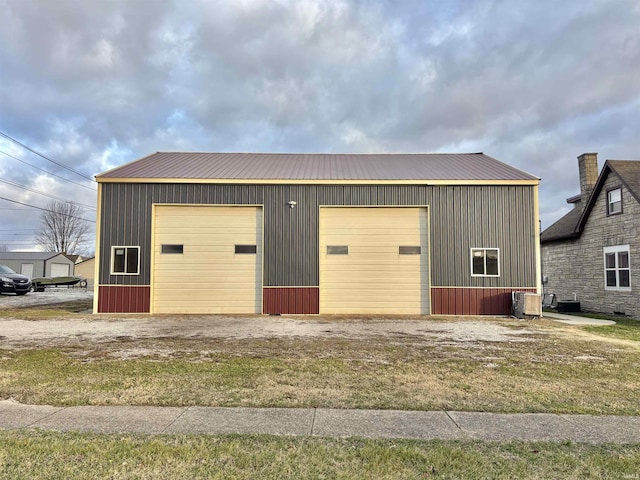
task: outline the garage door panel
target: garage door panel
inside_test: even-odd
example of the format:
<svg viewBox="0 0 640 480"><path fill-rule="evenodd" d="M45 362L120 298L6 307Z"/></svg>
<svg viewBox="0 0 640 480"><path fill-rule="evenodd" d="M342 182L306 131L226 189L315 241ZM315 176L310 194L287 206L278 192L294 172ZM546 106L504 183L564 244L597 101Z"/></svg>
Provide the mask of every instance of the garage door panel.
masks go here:
<svg viewBox="0 0 640 480"><path fill-rule="evenodd" d="M321 211L320 224L320 303L321 313L372 313L425 314L429 313L427 209L418 207L374 207L370 208L352 207L337 208L323 207ZM326 246L348 246L348 254L329 254ZM399 246L411 246L420 247L420 254L399 254Z"/></svg>
<svg viewBox="0 0 640 480"><path fill-rule="evenodd" d="M154 249L153 300L155 313L261 313L262 247L262 216L260 207L192 206L157 206L154 222ZM162 254L162 244L183 244L183 252L176 254ZM256 245L256 254L235 254L235 245ZM185 278L189 278L189 285L184 284Z"/></svg>
<svg viewBox="0 0 640 480"><path fill-rule="evenodd" d="M195 298L204 301L210 301L210 298L202 294L202 290L207 290L208 295L215 294L225 293L225 300L241 298L248 292L255 290L246 286L246 284L238 283L207 282L195 285L188 291L174 284L162 284L158 286L158 291L170 293L173 292L180 295L181 298ZM165 301L168 299L159 298L158 301ZM235 287L231 289L228 287Z"/></svg>
<svg viewBox="0 0 640 480"><path fill-rule="evenodd" d="M68 264L53 263L51 264L50 275L51 277L55 277L68 276L70 271L70 265Z"/></svg>

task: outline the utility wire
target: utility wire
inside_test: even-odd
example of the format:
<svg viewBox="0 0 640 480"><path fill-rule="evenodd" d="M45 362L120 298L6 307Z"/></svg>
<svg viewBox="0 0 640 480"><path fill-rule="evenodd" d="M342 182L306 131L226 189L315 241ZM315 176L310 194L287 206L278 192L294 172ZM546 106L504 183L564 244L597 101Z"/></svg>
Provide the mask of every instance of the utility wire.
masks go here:
<svg viewBox="0 0 640 480"><path fill-rule="evenodd" d="M68 202L79 206L84 207L95 210L97 208L92 206L78 203L73 201L69 201L58 197L53 196L48 194L31 188L17 183L9 180L1 179L0 177L0 182L32 192L41 195L60 201L64 202Z"/></svg>
<svg viewBox="0 0 640 480"><path fill-rule="evenodd" d="M95 192L95 189L71 180L53 173L31 164L25 161L7 153L1 150L0 153L29 166L43 172L47 174L63 180L74 184L90 190Z"/></svg>
<svg viewBox="0 0 640 480"><path fill-rule="evenodd" d="M84 218L75 216L52 211L52 210L32 205L17 201L13 200L0 196L0 199L14 203L22 205L33 208L44 211L58 214L60 215L78 219L90 222L95 223L95 220L91 220Z"/></svg>
<svg viewBox="0 0 640 480"><path fill-rule="evenodd" d="M44 155L22 143L8 135L0 131L0 136L1 136L7 139L42 158L69 171L90 181L95 182L94 179L74 169L52 159Z"/></svg>

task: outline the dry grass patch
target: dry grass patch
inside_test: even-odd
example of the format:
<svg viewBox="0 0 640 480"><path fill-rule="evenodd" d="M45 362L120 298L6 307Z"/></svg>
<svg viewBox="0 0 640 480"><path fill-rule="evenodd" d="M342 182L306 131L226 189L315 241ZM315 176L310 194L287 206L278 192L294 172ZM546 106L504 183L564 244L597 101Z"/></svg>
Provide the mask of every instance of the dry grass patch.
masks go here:
<svg viewBox="0 0 640 480"><path fill-rule="evenodd" d="M639 389L640 349L568 335L563 327L543 325L539 334L530 335L527 342L456 342L424 336L398 335L362 338L275 338L234 340L209 338L170 338L137 340L129 338L103 343L55 348L6 351L0 355L0 398L12 397L23 403L63 405L144 405L363 408L508 412L541 412L640 415Z"/></svg>

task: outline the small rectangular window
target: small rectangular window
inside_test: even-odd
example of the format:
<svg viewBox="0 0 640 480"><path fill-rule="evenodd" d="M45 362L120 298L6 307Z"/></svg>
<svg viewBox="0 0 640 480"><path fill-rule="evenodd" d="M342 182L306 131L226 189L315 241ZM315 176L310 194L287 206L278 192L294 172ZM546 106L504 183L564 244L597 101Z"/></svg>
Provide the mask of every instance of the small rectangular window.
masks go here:
<svg viewBox="0 0 640 480"><path fill-rule="evenodd" d="M622 193L621 188L615 188L607 192L607 215L613 215L622 213Z"/></svg>
<svg viewBox="0 0 640 480"><path fill-rule="evenodd" d="M183 254L183 245L181 244L162 244L161 249L161 253L164 254Z"/></svg>
<svg viewBox="0 0 640 480"><path fill-rule="evenodd" d="M493 248L471 248L471 272L472 276L483 276L496 277L500 275L499 264L499 249Z"/></svg>
<svg viewBox="0 0 640 480"><path fill-rule="evenodd" d="M139 274L139 253L140 247L112 247L112 274L131 275L135 275Z"/></svg>
<svg viewBox="0 0 640 480"><path fill-rule="evenodd" d="M327 246L327 254L330 255L348 255L348 246L344 245L340 245L336 246L334 245L330 245L332 246Z"/></svg>
<svg viewBox="0 0 640 480"><path fill-rule="evenodd" d="M421 253L421 247L419 246L399 246L399 254L402 255L420 255Z"/></svg>
<svg viewBox="0 0 640 480"><path fill-rule="evenodd" d="M255 245L235 245L235 253L238 254L256 254L257 252L257 246Z"/></svg>

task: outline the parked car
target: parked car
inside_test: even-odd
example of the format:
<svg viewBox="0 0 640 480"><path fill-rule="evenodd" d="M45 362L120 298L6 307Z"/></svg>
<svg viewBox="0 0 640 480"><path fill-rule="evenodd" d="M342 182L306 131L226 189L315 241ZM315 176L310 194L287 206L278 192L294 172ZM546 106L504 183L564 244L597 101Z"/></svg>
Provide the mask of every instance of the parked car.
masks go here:
<svg viewBox="0 0 640 480"><path fill-rule="evenodd" d="M10 268L4 265L0 265L0 294L5 293L14 293L18 295L25 295L30 291L32 283L29 277L16 273Z"/></svg>

